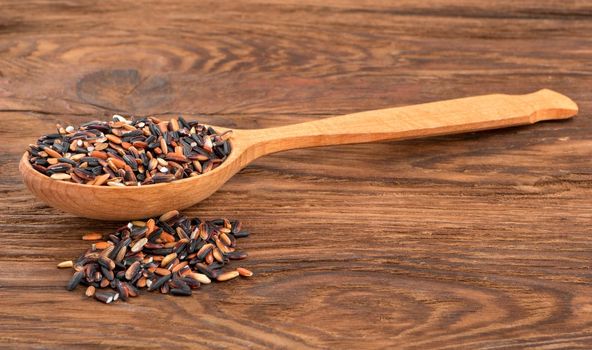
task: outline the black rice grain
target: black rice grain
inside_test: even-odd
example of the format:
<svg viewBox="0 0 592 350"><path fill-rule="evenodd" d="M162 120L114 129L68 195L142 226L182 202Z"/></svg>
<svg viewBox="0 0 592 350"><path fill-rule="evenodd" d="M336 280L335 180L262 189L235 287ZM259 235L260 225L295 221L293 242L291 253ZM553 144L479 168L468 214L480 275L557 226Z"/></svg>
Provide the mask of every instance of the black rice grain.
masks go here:
<svg viewBox="0 0 592 350"><path fill-rule="evenodd" d="M107 235L94 234L83 237L101 238L107 237L106 241L95 241L89 249L75 261L61 262L58 267L72 267L76 270L67 285L67 290L74 290L79 283L88 287L85 294L107 304L120 299L125 301L140 294L140 290L145 288L149 291L158 291L178 296L189 296L203 285L210 284L212 280L220 282L233 279L240 275L246 277L253 273L243 268L228 269L228 264L233 260L246 259L247 253L236 250L237 238L244 237L240 222L223 219L204 221L196 218L192 219L175 211L171 211L159 217L143 221L133 221Z"/></svg>

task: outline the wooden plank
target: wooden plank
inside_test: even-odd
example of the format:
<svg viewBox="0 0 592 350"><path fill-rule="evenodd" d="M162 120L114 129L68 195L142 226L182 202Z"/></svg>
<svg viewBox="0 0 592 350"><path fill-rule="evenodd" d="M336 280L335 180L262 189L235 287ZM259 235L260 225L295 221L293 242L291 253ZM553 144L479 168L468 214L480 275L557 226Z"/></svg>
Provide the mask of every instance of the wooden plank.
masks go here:
<svg viewBox="0 0 592 350"><path fill-rule="evenodd" d="M592 200L592 128L587 111L592 108L591 23L592 9L586 2L530 1L432 1L428 3L362 1L265 1L144 3L141 7L132 2L4 1L0 15L0 223L2 246L0 250L0 342L8 348L96 348L153 346L199 348L521 348L585 349L592 347ZM258 159L208 200L191 208L186 213L208 218L223 216L241 219L253 235L240 244L251 255L243 264L257 274L250 279L207 286L189 299L147 293L129 303L106 306L86 299L80 290L70 293L63 290L70 272L54 268L59 261L76 257L87 244L79 239L87 231L108 232L119 224L79 219L43 205L30 195L18 177L17 163L24 148L38 136L52 130L55 123L76 124L124 110L138 115L183 113L209 123L238 128L278 126L340 114L494 92L524 93L548 87L572 97L580 106L580 116L566 122L546 122L532 126L420 140L290 151Z"/></svg>

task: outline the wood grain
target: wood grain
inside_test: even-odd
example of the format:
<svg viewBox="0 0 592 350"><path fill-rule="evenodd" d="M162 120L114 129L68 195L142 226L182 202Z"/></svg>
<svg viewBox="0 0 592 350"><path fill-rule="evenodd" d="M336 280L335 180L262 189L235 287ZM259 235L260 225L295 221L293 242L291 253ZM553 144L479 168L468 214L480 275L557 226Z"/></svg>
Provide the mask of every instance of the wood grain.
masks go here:
<svg viewBox="0 0 592 350"><path fill-rule="evenodd" d="M592 151L590 111L592 6L585 2L533 1L433 1L429 2L323 1L145 2L36 1L3 1L0 16L0 224L2 243L0 250L0 348L143 348L150 346L189 348L234 348L577 349L592 348ZM101 305L64 290L70 272L55 269L56 262L77 256L87 245L79 238L88 231L110 231L117 224L76 218L39 203L23 186L16 167L23 150L37 136L52 130L55 123L78 123L107 116L115 111L163 115L182 113L210 123L235 128L273 127L359 111L496 92L526 93L546 86L572 97L580 107L580 115L573 120L421 140L297 150L260 158L207 200L186 211L207 218L226 216L242 219L253 235L241 244L251 255L243 264L257 274L251 279L209 286L190 299L147 294L126 304Z"/></svg>

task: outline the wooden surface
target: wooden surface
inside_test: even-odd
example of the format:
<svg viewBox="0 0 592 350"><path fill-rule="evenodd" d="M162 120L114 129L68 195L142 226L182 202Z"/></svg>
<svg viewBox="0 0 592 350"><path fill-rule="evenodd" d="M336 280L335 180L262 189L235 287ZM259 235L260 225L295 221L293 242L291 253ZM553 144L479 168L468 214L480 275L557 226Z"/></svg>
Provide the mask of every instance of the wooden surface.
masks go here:
<svg viewBox="0 0 592 350"><path fill-rule="evenodd" d="M590 349L592 345L592 125L589 120L592 103L592 6L587 2L533 1L436 1L426 2L318 1L132 2L3 1L0 13L0 243L0 348L143 348L156 345L173 348L293 348ZM110 231L118 224L77 218L41 204L27 191L18 174L17 164L24 148L39 135L51 131L55 123L78 123L120 112L157 115L183 114L209 123L237 128L271 127L365 110L496 92L527 93L546 86L572 97L581 106L578 118L509 129L427 139L291 151L262 158L241 172L210 198L186 212L208 218L226 216L241 219L253 235L241 244L251 255L243 264L255 272L254 278L209 286L189 299L147 294L128 303L104 305L85 299L82 290L64 291L71 272L54 268L58 261L75 257L87 246L79 237L88 231Z"/></svg>
<svg viewBox="0 0 592 350"><path fill-rule="evenodd" d="M29 152L24 153L19 164L19 170L28 189L40 200L53 207L80 217L105 220L134 220L158 216L168 211L185 209L209 197L239 171L260 157L281 151L314 147L421 138L532 124L539 121L566 119L577 115L578 107L569 97L547 89L543 89L533 93L521 95L492 94L361 112L272 128L246 129L232 129L232 152L219 167L205 174L176 181L148 186L131 186L117 187L88 185L65 181L57 181L37 171L31 166ZM218 126L213 126L218 130L223 130Z"/></svg>

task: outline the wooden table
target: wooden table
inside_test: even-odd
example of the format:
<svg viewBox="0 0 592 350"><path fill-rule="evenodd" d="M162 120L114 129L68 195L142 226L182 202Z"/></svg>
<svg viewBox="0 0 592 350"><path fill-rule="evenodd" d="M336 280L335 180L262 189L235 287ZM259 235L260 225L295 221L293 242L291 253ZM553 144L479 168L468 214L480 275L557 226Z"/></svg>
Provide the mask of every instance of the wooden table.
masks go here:
<svg viewBox="0 0 592 350"><path fill-rule="evenodd" d="M592 348L592 127L588 112L592 106L592 7L586 2L534 1L398 1L291 1L173 2L11 1L3 0L0 13L0 232L0 348L89 348L257 348L447 348L517 348ZM89 231L109 232L119 224L78 218L43 205L25 189L16 165L26 145L58 123L77 124L118 112L166 117L179 114L208 123L236 128L255 128L287 124L358 111L497 92L525 93L549 87L572 97L580 106L580 115L572 120L494 131L410 141L322 148L287 152L257 160L206 201L187 210L187 214L210 218L224 216L241 219L252 234L242 245L251 257L242 264L255 272L255 277L207 286L188 299L147 293L129 302L105 305L84 298L82 289L67 293L64 287L72 271L56 269L56 262L77 257L88 245L79 238Z"/></svg>

